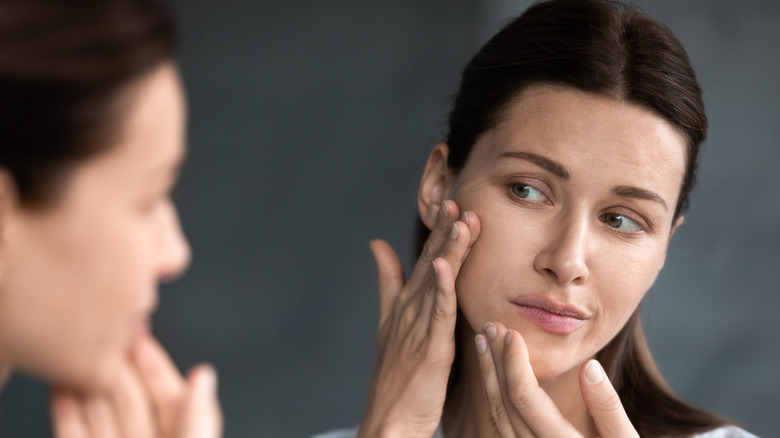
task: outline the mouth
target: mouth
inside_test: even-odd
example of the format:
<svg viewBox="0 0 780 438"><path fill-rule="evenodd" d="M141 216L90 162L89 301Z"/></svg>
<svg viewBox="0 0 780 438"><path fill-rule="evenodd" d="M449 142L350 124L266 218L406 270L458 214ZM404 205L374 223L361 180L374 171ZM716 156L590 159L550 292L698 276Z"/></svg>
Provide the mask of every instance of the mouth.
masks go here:
<svg viewBox="0 0 780 438"><path fill-rule="evenodd" d="M546 297L538 296L524 296L512 300L511 303L519 313L544 330L553 334L568 335L574 332L585 323L588 318L587 314L575 306L567 304L562 304Z"/></svg>

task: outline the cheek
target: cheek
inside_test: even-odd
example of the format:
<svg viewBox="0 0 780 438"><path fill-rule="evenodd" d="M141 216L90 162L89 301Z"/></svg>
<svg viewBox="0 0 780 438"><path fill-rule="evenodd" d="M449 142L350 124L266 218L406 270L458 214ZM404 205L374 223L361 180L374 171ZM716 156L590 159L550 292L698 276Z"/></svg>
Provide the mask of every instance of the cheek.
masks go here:
<svg viewBox="0 0 780 438"><path fill-rule="evenodd" d="M604 343L608 342L622 327L636 309L656 278L661 261L662 253L656 249L627 247L621 245L622 251L614 250L599 252L599 257L594 257L590 265L593 288L597 295L597 318L600 327L603 332L602 336Z"/></svg>
<svg viewBox="0 0 780 438"><path fill-rule="evenodd" d="M504 312L508 312L507 300L524 290L523 279L528 279L533 271L533 258L540 241L538 225L510 209L491 208L485 205L476 205L470 209L480 217L482 227L480 235L461 268L456 284L460 308L474 329L479 332L485 323L492 320L500 320L504 318Z"/></svg>
<svg viewBox="0 0 780 438"><path fill-rule="evenodd" d="M82 387L103 379L123 356L131 339L134 313L152 305L154 289L147 273L146 240L137 231L137 225L120 217L112 217L104 212L99 221L82 218L72 221L60 219L51 226L31 229L24 241L25 249L18 259L8 291L13 293L15 300L3 306L3 313L10 317L3 322L3 328L13 332L14 358L20 368L49 380L68 382Z"/></svg>

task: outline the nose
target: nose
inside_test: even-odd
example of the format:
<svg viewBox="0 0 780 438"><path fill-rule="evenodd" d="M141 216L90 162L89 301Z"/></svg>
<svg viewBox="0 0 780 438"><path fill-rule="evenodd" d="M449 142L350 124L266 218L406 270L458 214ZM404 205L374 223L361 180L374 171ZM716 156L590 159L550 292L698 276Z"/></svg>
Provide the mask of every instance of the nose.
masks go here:
<svg viewBox="0 0 780 438"><path fill-rule="evenodd" d="M182 274L186 269L190 262L191 256L191 252L189 244L181 228L177 212L175 207L170 201L162 211L162 231L158 249L159 249L158 268L157 276L160 282L166 282L174 280Z"/></svg>
<svg viewBox="0 0 780 438"><path fill-rule="evenodd" d="M552 224L548 241L534 259L534 267L536 271L560 285L564 286L572 284L582 284L588 281L589 271L587 261L588 223L585 218L577 219L565 214Z"/></svg>

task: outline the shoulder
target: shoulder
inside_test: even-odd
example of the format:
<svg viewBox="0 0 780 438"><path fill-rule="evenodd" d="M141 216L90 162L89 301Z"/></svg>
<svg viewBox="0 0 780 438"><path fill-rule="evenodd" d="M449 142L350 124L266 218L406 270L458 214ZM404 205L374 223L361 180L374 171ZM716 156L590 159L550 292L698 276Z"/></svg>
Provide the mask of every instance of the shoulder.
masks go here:
<svg viewBox="0 0 780 438"><path fill-rule="evenodd" d="M739 427L735 426L724 426L710 431L695 435L691 438L759 438L755 435L750 433Z"/></svg>

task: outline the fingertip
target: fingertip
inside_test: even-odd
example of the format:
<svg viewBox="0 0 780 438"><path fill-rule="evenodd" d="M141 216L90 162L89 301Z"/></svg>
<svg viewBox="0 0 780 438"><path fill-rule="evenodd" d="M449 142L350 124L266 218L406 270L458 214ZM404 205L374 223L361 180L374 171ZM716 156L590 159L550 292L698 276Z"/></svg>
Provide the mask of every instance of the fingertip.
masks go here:
<svg viewBox="0 0 780 438"><path fill-rule="evenodd" d="M487 342L485 338L482 334L479 334L475 336L475 344L477 352L481 355L486 352L488 347Z"/></svg>
<svg viewBox="0 0 780 438"><path fill-rule="evenodd" d="M217 386L217 374L215 368L209 364L200 364L190 372L190 380L192 385L197 389L203 392L213 393L216 392Z"/></svg>
<svg viewBox="0 0 780 438"><path fill-rule="evenodd" d="M594 359L589 360L585 366L585 371L584 373L587 383L594 385L601 383L604 379L605 373L599 362Z"/></svg>
<svg viewBox="0 0 780 438"><path fill-rule="evenodd" d="M50 405L51 403L51 408L55 415L60 416L69 416L74 415L77 410L77 403L75 397L65 391L57 389L54 389L51 394Z"/></svg>

